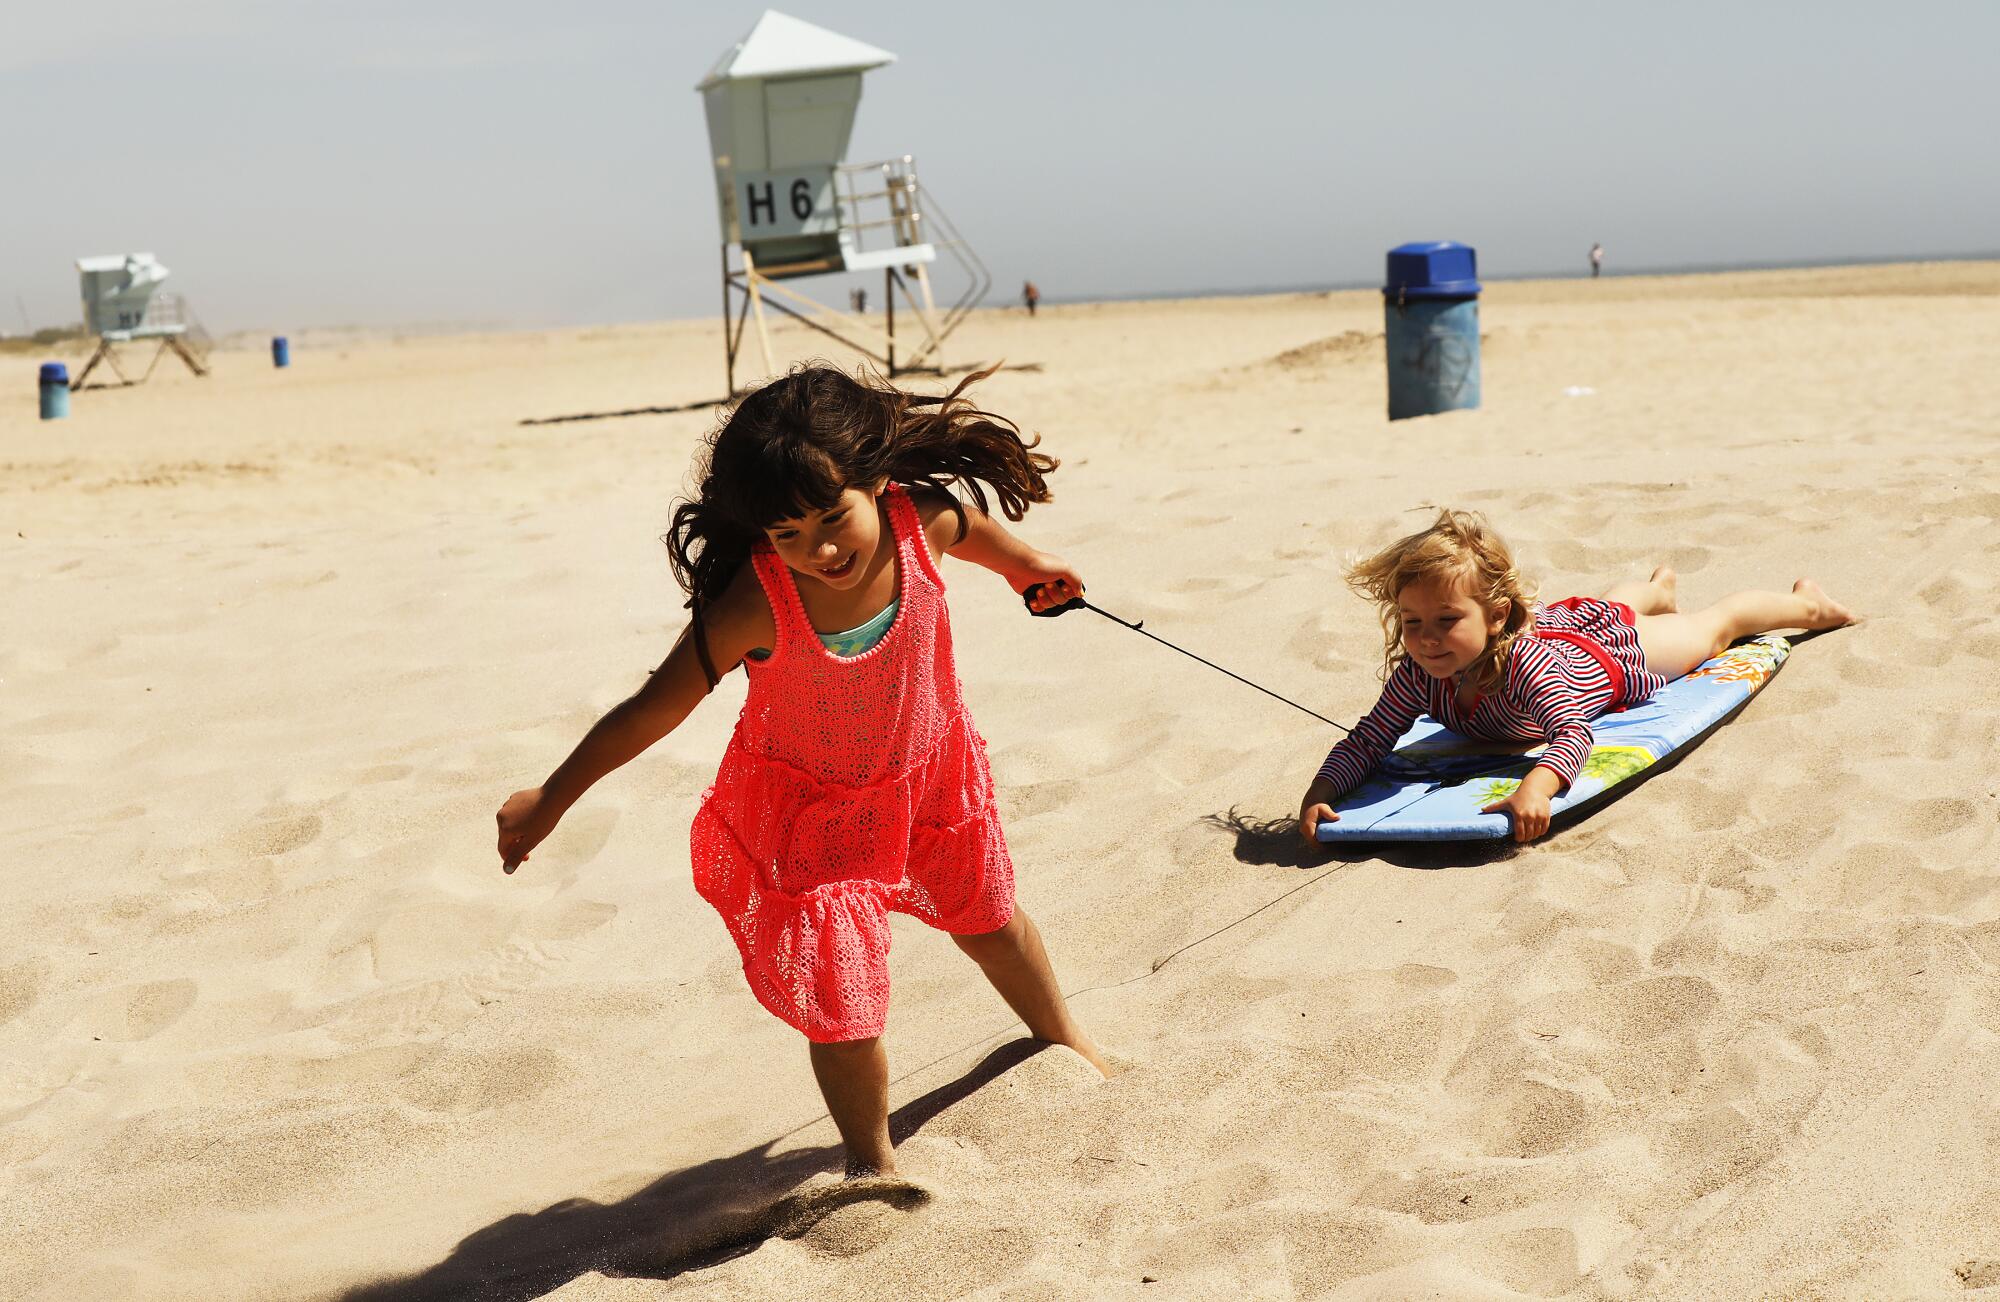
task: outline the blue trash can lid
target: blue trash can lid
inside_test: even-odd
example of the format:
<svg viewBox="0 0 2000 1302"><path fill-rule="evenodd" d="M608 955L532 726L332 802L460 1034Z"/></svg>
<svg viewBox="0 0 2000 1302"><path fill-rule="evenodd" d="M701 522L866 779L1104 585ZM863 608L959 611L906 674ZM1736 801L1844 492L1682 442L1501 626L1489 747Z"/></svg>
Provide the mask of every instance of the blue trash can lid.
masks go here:
<svg viewBox="0 0 2000 1302"><path fill-rule="evenodd" d="M1464 298L1477 296L1481 290L1476 271L1476 252L1472 247L1451 241L1409 243L1390 250L1387 256L1387 270L1383 294L1390 298Z"/></svg>
<svg viewBox="0 0 2000 1302"><path fill-rule="evenodd" d="M69 377L66 364L59 362L50 362L41 364L40 371L40 382L45 383L61 383L67 385L69 381Z"/></svg>

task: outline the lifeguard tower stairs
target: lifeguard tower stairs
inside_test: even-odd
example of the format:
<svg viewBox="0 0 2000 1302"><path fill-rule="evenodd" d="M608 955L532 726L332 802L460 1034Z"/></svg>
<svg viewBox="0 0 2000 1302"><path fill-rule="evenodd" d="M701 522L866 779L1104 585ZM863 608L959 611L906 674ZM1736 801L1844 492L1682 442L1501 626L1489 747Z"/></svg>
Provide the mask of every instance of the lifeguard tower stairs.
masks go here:
<svg viewBox="0 0 2000 1302"><path fill-rule="evenodd" d="M80 277L84 323L98 341L95 351L70 386L74 390L83 388L93 371L102 361L123 385L145 382L168 351L172 351L198 376L206 376L211 340L180 295L158 293L159 286L170 272L148 252L81 258L76 264ZM159 345L139 379L132 380L121 366L116 346L146 339L157 339Z"/></svg>
<svg viewBox="0 0 2000 1302"><path fill-rule="evenodd" d="M912 156L864 163L844 162L865 71L894 62L893 54L768 10L741 42L725 53L696 89L703 95L717 188L720 222L726 368L731 395L746 322L754 318L766 375L775 370L764 309L767 305L897 371L942 366L942 342L983 299L993 283L985 266L920 181ZM864 313L835 311L788 284L810 276L883 272L882 315L879 324ZM932 270L946 257L960 291L941 309ZM915 326L897 324L898 297Z"/></svg>

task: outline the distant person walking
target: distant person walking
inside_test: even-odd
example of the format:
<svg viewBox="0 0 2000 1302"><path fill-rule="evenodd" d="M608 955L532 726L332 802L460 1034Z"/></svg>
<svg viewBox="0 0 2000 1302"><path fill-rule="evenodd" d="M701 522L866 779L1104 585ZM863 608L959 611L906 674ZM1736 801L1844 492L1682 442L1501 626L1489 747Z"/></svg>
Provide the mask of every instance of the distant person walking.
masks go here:
<svg viewBox="0 0 2000 1302"><path fill-rule="evenodd" d="M1022 298L1025 306L1031 317L1035 315L1040 296L1039 289L1032 280L1025 280L1022 291Z"/></svg>
<svg viewBox="0 0 2000 1302"><path fill-rule="evenodd" d="M1589 255L1592 279L1600 276L1604 258L1604 251L1601 243L1593 243Z"/></svg>
<svg viewBox="0 0 2000 1302"><path fill-rule="evenodd" d="M857 287L850 290L850 304L853 311L858 314L865 314L867 310L867 292L865 288Z"/></svg>

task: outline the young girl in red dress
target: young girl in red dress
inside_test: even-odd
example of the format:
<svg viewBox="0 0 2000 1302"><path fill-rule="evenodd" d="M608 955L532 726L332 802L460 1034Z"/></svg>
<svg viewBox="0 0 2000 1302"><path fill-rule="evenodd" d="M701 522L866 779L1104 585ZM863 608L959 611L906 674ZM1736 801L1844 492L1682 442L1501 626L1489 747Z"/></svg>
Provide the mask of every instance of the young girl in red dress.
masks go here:
<svg viewBox="0 0 2000 1302"><path fill-rule="evenodd" d="M1548 742L1544 755L1511 795L1482 811L1508 813L1517 843L1541 836L1549 826L1551 798L1568 788L1591 753L1592 718L1639 703L1740 638L1783 628L1825 629L1847 624L1853 616L1809 579L1799 579L1790 592L1738 591L1695 613L1678 611L1675 571L1660 565L1646 582L1619 583L1602 598L1571 597L1546 605L1536 605L1505 543L1477 513L1443 509L1429 528L1401 539L1348 571L1349 586L1378 603L1385 637L1384 690L1376 706L1331 751L1300 803L1300 836L1312 844L1319 823L1339 820L1331 805L1363 780L1419 715L1426 714L1460 734L1490 739Z"/></svg>
<svg viewBox="0 0 2000 1302"><path fill-rule="evenodd" d="M989 489L1009 521L1049 498L1044 476L1057 466L1010 424L963 397L980 372L942 398L914 395L812 365L744 396L714 433L698 497L677 507L668 541L677 576L689 594L692 621L647 683L598 722L542 786L513 794L498 812L500 856L511 873L592 784L679 726L723 674L744 666L749 698L690 832L696 889L720 914L739 951L751 992L768 1010L805 1034L815 1075L847 1150L849 1175L894 1172L887 1109L888 912L905 912L952 936L1037 1038L1070 1047L1104 1072L1102 1057L1070 1016L1033 921L1015 906L1012 866L998 818L986 750L962 699L939 561L946 553L997 573L1037 611L1080 596L1083 582L1061 558L1030 548L986 512Z"/></svg>

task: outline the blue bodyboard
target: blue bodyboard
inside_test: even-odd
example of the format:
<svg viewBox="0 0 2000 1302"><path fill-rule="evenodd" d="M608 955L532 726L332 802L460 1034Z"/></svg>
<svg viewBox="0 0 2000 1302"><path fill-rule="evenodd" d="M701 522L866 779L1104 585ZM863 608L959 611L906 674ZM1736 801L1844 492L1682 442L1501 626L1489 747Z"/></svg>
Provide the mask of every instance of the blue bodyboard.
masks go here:
<svg viewBox="0 0 2000 1302"><path fill-rule="evenodd" d="M1370 777L1335 805L1339 821L1320 823L1316 837L1323 842L1374 841L1454 841L1509 838L1511 820L1503 813L1481 814L1482 807L1511 795L1545 748L1541 743L1513 745L1463 737L1426 716L1418 720ZM1594 745L1582 771L1569 790L1551 801L1552 826L1576 820L1615 797L1627 782L1689 749L1743 706L1780 668L1792 649L1785 637L1768 634L1734 645L1635 707L1593 720Z"/></svg>

